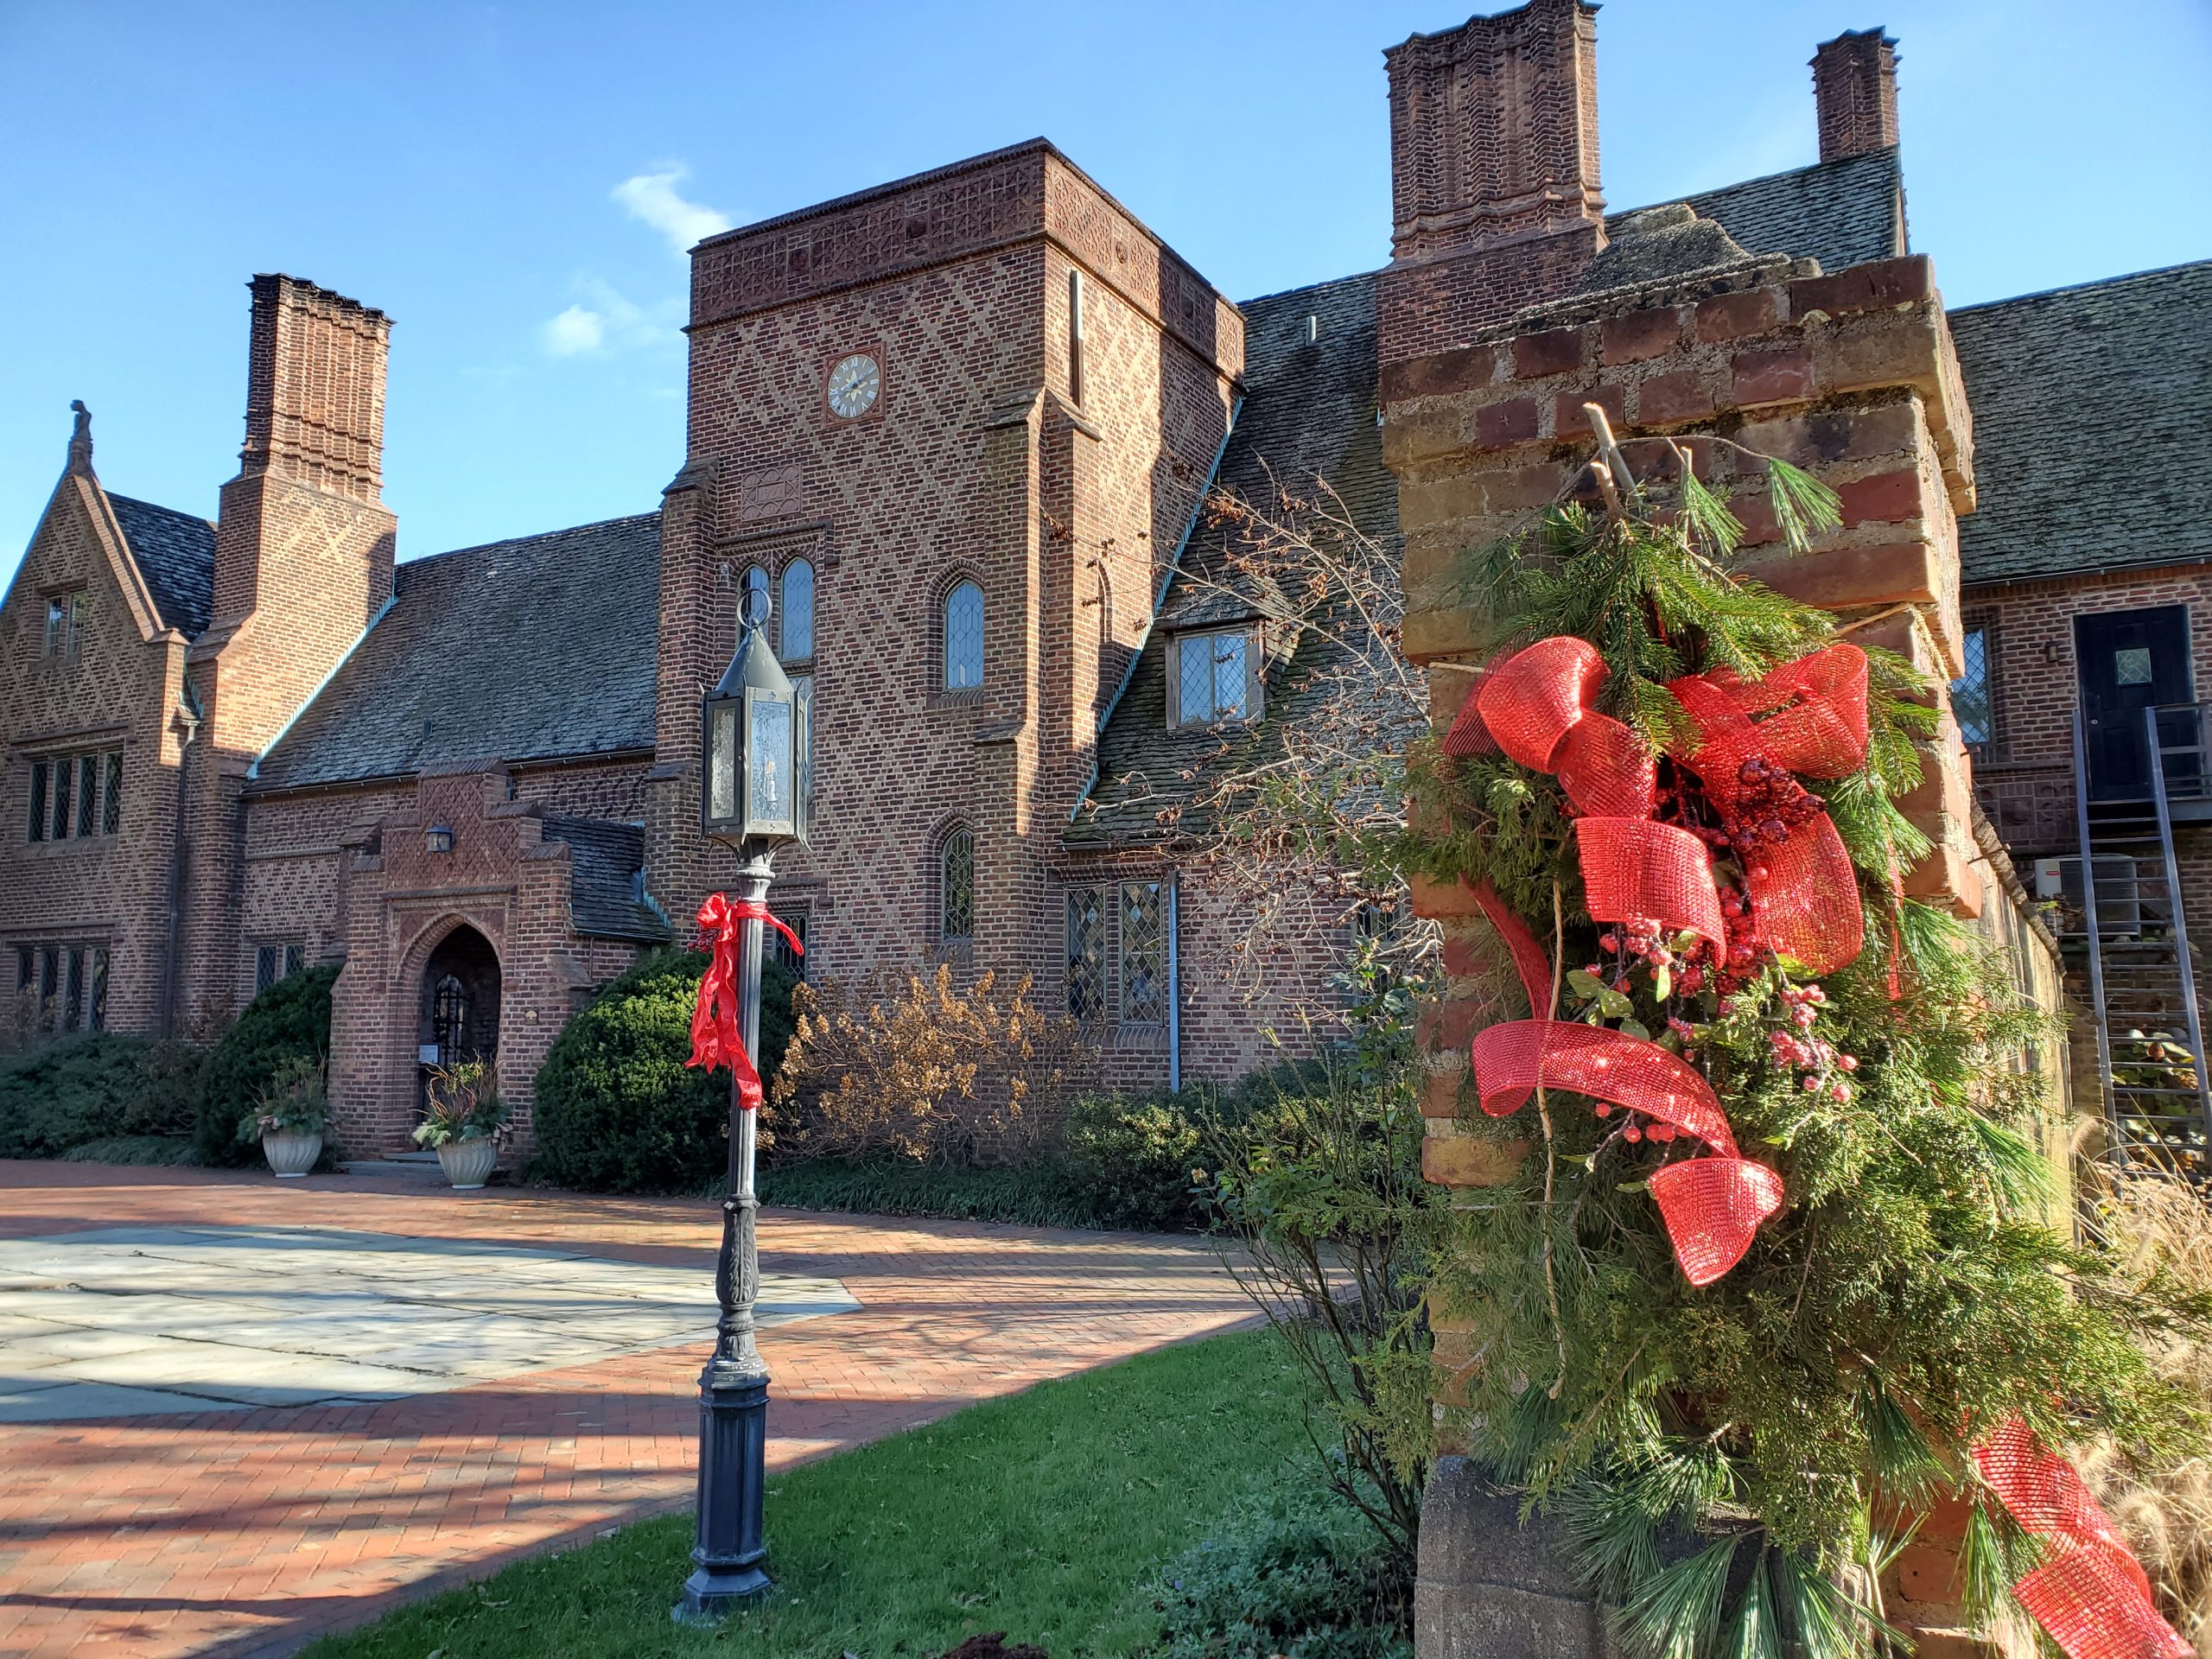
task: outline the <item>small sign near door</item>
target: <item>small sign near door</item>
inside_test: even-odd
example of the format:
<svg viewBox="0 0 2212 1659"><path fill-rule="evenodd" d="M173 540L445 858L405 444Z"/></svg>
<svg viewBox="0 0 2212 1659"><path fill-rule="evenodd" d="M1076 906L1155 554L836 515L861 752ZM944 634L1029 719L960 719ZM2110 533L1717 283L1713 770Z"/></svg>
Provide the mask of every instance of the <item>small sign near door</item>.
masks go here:
<svg viewBox="0 0 2212 1659"><path fill-rule="evenodd" d="M424 1065L435 1066L442 1064L442 1051L440 1045L435 1042L418 1045L418 1063Z"/></svg>

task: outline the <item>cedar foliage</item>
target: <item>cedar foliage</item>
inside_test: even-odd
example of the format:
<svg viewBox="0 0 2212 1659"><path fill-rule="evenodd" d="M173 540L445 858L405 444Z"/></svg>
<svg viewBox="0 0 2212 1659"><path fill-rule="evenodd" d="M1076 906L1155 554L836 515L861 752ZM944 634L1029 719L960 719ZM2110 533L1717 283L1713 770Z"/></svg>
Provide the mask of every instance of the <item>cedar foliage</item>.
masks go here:
<svg viewBox="0 0 2212 1659"><path fill-rule="evenodd" d="M1453 1376L1467 1403L1454 1419L1473 1456L1558 1520L1631 1652L1674 1659L1865 1654L1883 1640L1878 1571L1894 1545L1884 1518L1955 1492L1976 1499L1967 1577L1985 1616L1998 1616L2026 1545L1979 1488L1967 1448L2014 1411L2054 1446L2102 1434L2147 1465L2168 1464L2201 1442L2201 1414L2145 1363L2144 1344L2203 1328L2212 1297L2051 1230L2036 1134L2043 1084L2015 1062L2051 1025L2016 991L2008 963L1933 909L1891 899L1890 872L1926 849L1893 803L1919 776L1914 742L1934 728L1907 664L1872 652L1871 756L1860 774L1815 788L1859 867L1868 942L1860 959L1826 978L1818 1035L1859 1060L1847 1100L1807 1089L1770 1049L1792 964L1770 961L1731 1001L1647 980L1558 1015L1662 1032L1681 1020L1745 1149L1783 1175L1788 1200L1729 1274L1701 1291L1683 1281L1645 1181L1658 1162L1688 1147L1627 1144L1622 1122L1553 1090L1550 1134L1538 1141L1532 1109L1503 1120L1463 1112L1469 1133L1537 1144L1509 1184L1462 1195L1432 1284L1434 1303L1474 1322L1477 1357ZM1658 747L1693 734L1666 681L1723 666L1753 678L1835 638L1833 619L1729 572L1741 527L1675 459L1674 481L1607 513L1566 504L1473 558L1467 586L1489 595L1499 651L1562 632L1596 643L1611 669L1602 706ZM1437 880L1491 881L1548 949L1559 928L1566 968L1601 962L1600 931L1585 911L1569 816L1556 779L1496 757L1448 761L1430 747L1410 763L1416 807L1399 855ZM1771 462L1776 513L1796 547L1833 518L1834 499L1813 479ZM1891 1000L1891 938L1904 995Z"/></svg>
<svg viewBox="0 0 2212 1659"><path fill-rule="evenodd" d="M194 1128L206 1056L188 1044L102 1033L68 1037L0 1060L0 1158L54 1158L102 1141L172 1136L180 1149Z"/></svg>

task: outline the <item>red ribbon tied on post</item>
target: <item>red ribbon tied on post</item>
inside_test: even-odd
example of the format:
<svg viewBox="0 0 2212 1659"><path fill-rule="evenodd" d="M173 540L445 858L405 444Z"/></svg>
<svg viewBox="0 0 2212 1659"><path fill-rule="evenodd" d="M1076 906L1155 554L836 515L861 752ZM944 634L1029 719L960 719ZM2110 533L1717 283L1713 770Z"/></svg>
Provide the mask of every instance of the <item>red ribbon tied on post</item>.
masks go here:
<svg viewBox="0 0 2212 1659"><path fill-rule="evenodd" d="M741 1109L758 1110L765 1094L757 1069L744 1046L737 995L738 961L743 921L753 918L778 930L797 954L804 955L804 946L790 927L771 913L765 902L730 900L724 893L709 894L697 913L698 927L712 955L701 980L691 1027L692 1051L687 1066L726 1066L734 1072Z"/></svg>

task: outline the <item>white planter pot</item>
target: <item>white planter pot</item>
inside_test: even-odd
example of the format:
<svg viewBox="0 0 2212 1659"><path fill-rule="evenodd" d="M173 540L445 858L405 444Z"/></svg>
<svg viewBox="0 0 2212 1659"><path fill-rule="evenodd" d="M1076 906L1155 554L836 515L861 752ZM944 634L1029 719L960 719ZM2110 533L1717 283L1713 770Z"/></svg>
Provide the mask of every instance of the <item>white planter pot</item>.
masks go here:
<svg viewBox="0 0 2212 1659"><path fill-rule="evenodd" d="M305 1176L318 1160L325 1141L321 1133L304 1133L266 1132L261 1142L268 1164L276 1176L281 1179L297 1179Z"/></svg>
<svg viewBox="0 0 2212 1659"><path fill-rule="evenodd" d="M484 1186L497 1161L497 1142L490 1138L450 1141L436 1148L439 1160L450 1185L456 1190L475 1190Z"/></svg>

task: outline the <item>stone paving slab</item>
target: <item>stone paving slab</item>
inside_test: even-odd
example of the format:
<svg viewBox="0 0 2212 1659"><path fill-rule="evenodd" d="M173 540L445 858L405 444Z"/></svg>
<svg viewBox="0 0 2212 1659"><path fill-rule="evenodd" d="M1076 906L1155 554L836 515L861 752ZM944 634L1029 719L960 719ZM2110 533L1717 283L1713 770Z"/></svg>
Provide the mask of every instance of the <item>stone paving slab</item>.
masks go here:
<svg viewBox="0 0 2212 1659"><path fill-rule="evenodd" d="M341 1229L212 1225L91 1229L51 1237L0 1241L0 1424L395 1399L682 1343L710 1343L715 1314L711 1283L694 1270L464 1239L387 1237ZM861 1306L836 1280L764 1274L757 1318L763 1327L855 1311Z"/></svg>
<svg viewBox="0 0 2212 1659"><path fill-rule="evenodd" d="M280 1183L264 1174L0 1162L0 1335L8 1401L66 1386L104 1414L64 1421L0 1422L0 1659L287 1655L316 1633L364 1621L395 1601L482 1576L519 1554L578 1543L639 1516L689 1506L695 1467L700 1313L657 1346L651 1321L709 1300L720 1211L713 1203L594 1198L501 1188L463 1195L365 1176ZM1250 1310L1211 1247L1198 1240L765 1211L760 1227L764 1267L804 1297L838 1284L856 1305L776 1325L761 1340L772 1374L768 1461L773 1470L925 1422L971 1402L1250 1321ZM198 1299L226 1306L226 1261L321 1263L347 1302L335 1323L292 1304L194 1328L260 1354L258 1363L375 1365L414 1343L444 1366L467 1366L476 1325L506 1318L548 1340L607 1341L624 1351L544 1365L539 1350L483 1355L493 1370L386 1400L348 1393L299 1406L198 1400L194 1409L149 1412L143 1395L181 1395L186 1380L151 1368L178 1332L158 1317L82 1325L67 1284L162 1285L162 1271L128 1254L157 1234L161 1261L188 1255ZM457 1260L509 1262L485 1287L445 1271ZM453 1294L428 1297L413 1265L426 1262ZM383 1349L334 1345L385 1321ZM599 1288L571 1300L561 1281L581 1271ZM125 1294L101 1299L142 1313L155 1304ZM101 1375L44 1379L83 1361ZM594 1294L608 1300L601 1315L577 1311Z"/></svg>

